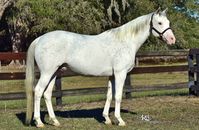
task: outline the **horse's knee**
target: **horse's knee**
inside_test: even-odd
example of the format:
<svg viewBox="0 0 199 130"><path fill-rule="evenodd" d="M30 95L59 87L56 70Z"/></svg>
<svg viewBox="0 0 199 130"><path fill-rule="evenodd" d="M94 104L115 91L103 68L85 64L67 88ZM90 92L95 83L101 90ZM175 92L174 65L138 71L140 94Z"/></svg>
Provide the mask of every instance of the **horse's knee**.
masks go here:
<svg viewBox="0 0 199 130"><path fill-rule="evenodd" d="M112 101L112 94L107 94L107 99L108 101Z"/></svg>
<svg viewBox="0 0 199 130"><path fill-rule="evenodd" d="M45 93L44 91L44 99L47 100L51 100L51 92L50 94L47 90Z"/></svg>
<svg viewBox="0 0 199 130"><path fill-rule="evenodd" d="M120 95L116 95L115 97L115 101L118 103L120 103L122 99L122 96Z"/></svg>
<svg viewBox="0 0 199 130"><path fill-rule="evenodd" d="M41 98L44 91L46 87L47 86L50 79L49 76L44 75L42 76L41 76L34 90L35 94L35 98Z"/></svg>
<svg viewBox="0 0 199 130"><path fill-rule="evenodd" d="M34 91L35 95L35 99L40 99L42 96L43 91L39 88L37 86Z"/></svg>

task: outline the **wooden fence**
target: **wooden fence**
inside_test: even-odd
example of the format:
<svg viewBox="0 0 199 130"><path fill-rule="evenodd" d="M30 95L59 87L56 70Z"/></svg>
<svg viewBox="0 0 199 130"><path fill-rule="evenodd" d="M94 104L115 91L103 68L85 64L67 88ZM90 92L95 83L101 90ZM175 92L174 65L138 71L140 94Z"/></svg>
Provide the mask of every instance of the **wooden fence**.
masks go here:
<svg viewBox="0 0 199 130"><path fill-rule="evenodd" d="M186 87L185 83L171 84L172 85L153 87L144 87L137 89L133 88L131 84L130 77L131 74L152 73L173 72L189 71L188 70L188 65L177 65L173 66L161 66L141 67L136 67L129 73L125 82L124 92L127 98L131 97L131 92L145 91L150 90L174 89L176 89ZM105 93L107 88L106 87L92 88L77 89L69 90L62 90L61 81L61 77L77 76L79 75L75 73L68 69L65 72L59 71L57 73L58 75L56 81L55 87L55 91L53 92L53 96L56 97L56 101L57 105L61 105L62 103L62 96L81 95ZM137 58L144 57L180 57L178 56L183 57L181 56L187 57L188 53L187 49L186 51L182 51L156 52L145 52L139 53L137 54ZM18 53L0 53L0 61L7 60L25 60L26 58L26 53L22 52ZM23 72L5 72L1 73L0 74L0 80L10 80L25 79L25 73ZM19 93L8 93L0 94L0 100L2 100L25 99L25 95L24 91ZM39 72L37 72L35 76L39 77Z"/></svg>
<svg viewBox="0 0 199 130"><path fill-rule="evenodd" d="M190 49L188 57L188 62L189 68L188 72L189 76L189 83L188 85L189 89L189 93L190 95L194 95L199 96L199 49Z"/></svg>

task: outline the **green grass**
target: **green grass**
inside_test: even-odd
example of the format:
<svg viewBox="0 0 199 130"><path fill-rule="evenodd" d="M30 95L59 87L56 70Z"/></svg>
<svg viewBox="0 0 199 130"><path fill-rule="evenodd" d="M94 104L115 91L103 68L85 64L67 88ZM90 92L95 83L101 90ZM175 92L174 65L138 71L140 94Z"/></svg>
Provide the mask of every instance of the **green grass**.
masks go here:
<svg viewBox="0 0 199 130"><path fill-rule="evenodd" d="M113 115L113 109L111 109L111 118L114 122L114 125L110 126L107 126L102 123L103 118L102 118L101 114L105 100L107 94L91 95L63 97L63 107L55 107L56 114L59 120L62 125L61 130L94 130L92 129L100 130L104 130L108 129L113 130L119 130L148 129L154 130L159 129L179 129L179 130L183 128L188 129L192 129L196 128L197 124L198 118L194 120L194 116L199 116L196 108L199 106L195 100L198 100L195 98L189 98L186 96L179 97L179 95L188 95L188 89L178 89L174 90L153 91L137 92L132 92L133 99L129 100L123 99L122 108L122 115L125 121L127 121L127 127L119 127L116 125L116 121ZM12 130L21 129L19 130L28 129L32 130L37 129L33 126L29 127L24 126L23 122L25 117L26 100L14 100L10 101L0 101L0 125L2 130ZM184 73L172 73L150 74L139 74L131 76L134 87L139 86L149 86L154 85L175 83L182 82L187 82L187 73L183 72ZM74 77L62 78L62 83L63 89L69 89L89 87L99 87L106 86L108 78L106 77L87 77L78 76ZM11 81L7 80L1 82L1 92L11 92L24 91L24 85L23 80L19 80ZM42 118L45 114L45 122L50 123L46 114L47 111L45 105L43 98L42 101ZM140 118L142 114L148 114L152 117L152 121L149 122L143 121ZM45 129L51 130L58 129L50 125L46 125ZM55 98L53 98L53 106L55 106ZM177 115L181 115L178 120ZM194 124L188 123L185 123L190 121ZM114 104L112 104L112 108L114 108ZM190 109L187 109L189 104ZM183 103L187 101L187 104ZM188 117L187 119L184 117Z"/></svg>
<svg viewBox="0 0 199 130"><path fill-rule="evenodd" d="M136 98L130 99L124 99L122 103L122 111L121 113L124 120L126 121L127 125L126 127L120 127L116 125L118 123L114 117L114 102L112 103L111 108L110 116L113 121L113 125L108 126L103 124L103 119L101 115L105 101L103 101L84 103L79 102L79 103L64 105L63 107L55 108L58 119L62 125L59 129L62 130L94 130L92 129L101 130L135 130L139 129L140 130L183 130L181 129L191 130L198 129L199 113L198 106L199 108L199 99L197 98L185 96L154 96L150 97L146 96L137 96ZM24 126L22 120L24 120L24 116L25 108L17 109L6 109L8 110L1 109L0 112L1 115L0 120L0 125L2 130L30 129L31 130L38 129L33 126L29 127ZM45 129L53 130L58 128L51 126L48 120L48 115L46 115L46 109L42 108L42 114L45 119L46 123L47 123ZM141 120L141 115L149 115L152 121L145 121ZM182 90L183 94L186 91Z"/></svg>

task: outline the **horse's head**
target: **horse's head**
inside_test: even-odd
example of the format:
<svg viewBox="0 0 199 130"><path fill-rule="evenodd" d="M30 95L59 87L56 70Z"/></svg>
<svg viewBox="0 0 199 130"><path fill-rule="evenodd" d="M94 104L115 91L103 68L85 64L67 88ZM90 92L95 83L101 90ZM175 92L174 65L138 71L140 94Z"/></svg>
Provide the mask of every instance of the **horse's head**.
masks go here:
<svg viewBox="0 0 199 130"><path fill-rule="evenodd" d="M176 40L172 30L170 27L170 22L167 18L166 15L167 9L166 9L163 11L162 12L159 8L155 13L152 14L150 25L150 32L156 37L158 37L167 42L167 44L175 44L175 42Z"/></svg>

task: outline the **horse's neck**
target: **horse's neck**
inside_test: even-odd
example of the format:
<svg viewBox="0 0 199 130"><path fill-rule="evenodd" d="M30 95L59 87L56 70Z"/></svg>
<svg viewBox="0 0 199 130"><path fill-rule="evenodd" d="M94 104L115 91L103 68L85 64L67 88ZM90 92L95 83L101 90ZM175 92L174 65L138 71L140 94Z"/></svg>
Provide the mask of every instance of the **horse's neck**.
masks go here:
<svg viewBox="0 0 199 130"><path fill-rule="evenodd" d="M127 43L134 48L136 52L146 40L149 37L150 33L150 22L152 13L147 15L141 16L129 22L118 28L114 29L113 28L113 33L115 33L115 37L119 40Z"/></svg>
<svg viewBox="0 0 199 130"><path fill-rule="evenodd" d="M150 30L149 32L150 28L150 26L148 26L142 31L144 32L140 32L135 38L132 38L132 43L130 40L130 44L133 44L133 47L135 47L137 53L138 50L144 43L148 38L150 34Z"/></svg>

